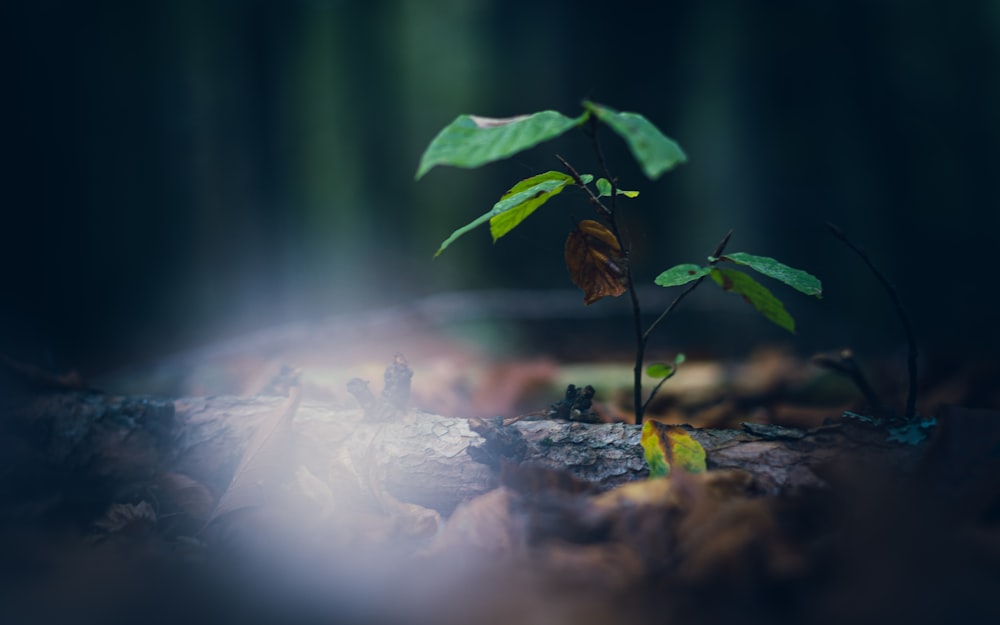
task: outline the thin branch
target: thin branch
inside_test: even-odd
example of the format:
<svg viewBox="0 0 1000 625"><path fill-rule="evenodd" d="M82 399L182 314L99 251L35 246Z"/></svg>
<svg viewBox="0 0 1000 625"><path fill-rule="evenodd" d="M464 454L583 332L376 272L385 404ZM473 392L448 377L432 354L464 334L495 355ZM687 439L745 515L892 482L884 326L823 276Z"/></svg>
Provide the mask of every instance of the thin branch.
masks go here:
<svg viewBox="0 0 1000 625"><path fill-rule="evenodd" d="M581 175L563 158L557 154L556 158L561 162L578 186L584 189L592 202L598 209L598 213L609 223L612 232L622 251L625 262L625 282L632 307L636 346L633 387L636 424L642 424L642 367L646 341L643 334L641 322L641 307L632 276L630 257L630 245L624 239L618 227L614 210L617 192L615 184L612 180L611 208L604 205L588 186L583 183ZM595 131L591 128L591 136L598 159L605 176L611 181Z"/></svg>
<svg viewBox="0 0 1000 625"><path fill-rule="evenodd" d="M721 258L728 243L733 233L731 228L724 236L715 249L711 254L712 258ZM714 260L711 264L714 264Z"/></svg>
<svg viewBox="0 0 1000 625"><path fill-rule="evenodd" d="M671 303L647 329L642 335L643 341L648 341L649 337L654 329L665 319L668 314L674 310L676 306L700 284L704 280L704 276L689 284Z"/></svg>
<svg viewBox="0 0 1000 625"><path fill-rule="evenodd" d="M596 116L591 115L587 121L587 126L583 128L584 133L590 138L598 160L598 164L605 173L609 170L603 156L603 151L601 148L597 139L598 123Z"/></svg>
<svg viewBox="0 0 1000 625"><path fill-rule="evenodd" d="M629 294L633 312L633 321L636 349L633 376L633 399L636 424L642 424L645 404L642 400L642 383L643 363L647 339L642 329L641 310L639 299L632 278L630 252L630 245L619 228L616 217L617 199L617 181L608 168L598 136L598 126L596 117L591 117L589 126L584 130L590 137L601 171L611 186L610 195L610 210L607 217L613 233L625 256L627 288Z"/></svg>
<svg viewBox="0 0 1000 625"><path fill-rule="evenodd" d="M589 125L585 132L590 137L598 162L598 164L605 177L612 185L611 201L613 211L617 192L616 180L611 174L606 162L600 143L597 136L597 117L591 116Z"/></svg>
<svg viewBox="0 0 1000 625"><path fill-rule="evenodd" d="M643 353L652 332L681 301L694 290L706 278L703 276L688 285L671 303L664 311L641 335L639 339L639 344ZM732 228L724 236L711 255L712 259L721 257L733 233ZM645 401L641 404L641 408L637 408L637 416L643 413L667 378L664 378L654 387ZM637 361L637 387L641 376L638 369L641 368L641 361ZM636 392L637 403L641 398L641 392Z"/></svg>
<svg viewBox="0 0 1000 625"><path fill-rule="evenodd" d="M837 355L819 354L813 357L813 362L819 366L832 370L849 378L865 399L872 411L881 417L890 416L891 412L882 403L880 399L873 389L854 357L851 349L843 349Z"/></svg>
<svg viewBox="0 0 1000 625"><path fill-rule="evenodd" d="M705 278L704 276L690 284L687 288L678 295L664 311L647 329L643 335L643 341L647 341L652 332L674 308L702 282ZM721 257L727 244L734 230L729 230L711 254L712 258L717 258Z"/></svg>
<svg viewBox="0 0 1000 625"><path fill-rule="evenodd" d="M645 413L650 403L653 399L663 384L674 375L671 373L658 381L656 385L652 389L647 399L643 404L642 408L642 412Z"/></svg>
<svg viewBox="0 0 1000 625"><path fill-rule="evenodd" d="M637 293L631 281L630 269L628 275L629 281L628 290L630 295L633 311L633 319L636 341L636 354L633 374L633 399L635 411L635 420L637 424L642 424L645 405L642 401L642 371L646 345L647 341L642 331L641 322L641 311Z"/></svg>
<svg viewBox="0 0 1000 625"><path fill-rule="evenodd" d="M600 169L604 176L611 186L610 197L610 206L607 210L606 218L610 225L613 233L627 260L630 254L630 243L620 230L617 221L617 181L608 168L598 136L598 127L596 117L590 116L589 124L585 129L585 133L590 137L594 151L596 155ZM626 267L627 272L629 290L633 298L634 305L638 305L631 282L630 267Z"/></svg>
<svg viewBox="0 0 1000 625"><path fill-rule="evenodd" d="M917 368L918 348L914 332L895 288L878 268L874 264L863 249L852 242L840 228L829 222L826 225L833 235L859 255L888 293L904 330L908 345L908 357L907 361L908 373L908 390L904 415L906 420L913 420L916 415L916 401L918 370Z"/></svg>
<svg viewBox="0 0 1000 625"><path fill-rule="evenodd" d="M555 154L556 158L561 162L566 169L568 173L574 180L575 184L586 192L592 204L594 204L599 215L608 220L612 214L611 209L604 205L600 200L593 192L588 185L583 182L582 177L573 166L566 161L560 154Z"/></svg>

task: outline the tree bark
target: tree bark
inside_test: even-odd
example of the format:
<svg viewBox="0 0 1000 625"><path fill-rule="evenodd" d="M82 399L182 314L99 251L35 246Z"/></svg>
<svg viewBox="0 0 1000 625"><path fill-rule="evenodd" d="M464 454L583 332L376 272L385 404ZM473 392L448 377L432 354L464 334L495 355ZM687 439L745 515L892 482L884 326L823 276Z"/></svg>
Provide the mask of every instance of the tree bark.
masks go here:
<svg viewBox="0 0 1000 625"><path fill-rule="evenodd" d="M496 487L502 463L527 463L563 470L601 490L647 475L638 426L549 420L521 421L505 426L498 421L452 418L413 411L385 423L366 420L362 411L315 402L292 405L292 440L279 450L278 442L263 441L272 448L255 460L261 473L288 476L303 468L336 492L366 497L387 493L397 500L449 514L457 505ZM226 493L255 433L290 407L287 397L119 397L80 391L43 392L8 407L5 433L20 475L42 472L94 477L113 495L166 474L186 476L208 490L201 497L217 499ZM751 473L760 492L781 493L823 485L822 468L844 454L876 454L902 464L918 460L922 447L886 444L883 433L845 422L810 430L748 424L743 430L691 429L691 435L706 449L708 468L738 468ZM29 442L28 446L11 444L17 437Z"/></svg>

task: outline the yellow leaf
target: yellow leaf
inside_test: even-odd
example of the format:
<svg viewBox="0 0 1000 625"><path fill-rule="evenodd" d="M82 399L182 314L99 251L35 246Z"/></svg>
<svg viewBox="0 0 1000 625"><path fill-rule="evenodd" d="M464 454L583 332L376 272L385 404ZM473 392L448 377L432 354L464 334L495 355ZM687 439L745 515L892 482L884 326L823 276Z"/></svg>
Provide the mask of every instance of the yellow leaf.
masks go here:
<svg viewBox="0 0 1000 625"><path fill-rule="evenodd" d="M683 426L667 425L653 421L646 421L643 427L641 442L650 472L650 477L660 477L669 475L673 466L686 473L700 473L706 471L706 451L688 432Z"/></svg>

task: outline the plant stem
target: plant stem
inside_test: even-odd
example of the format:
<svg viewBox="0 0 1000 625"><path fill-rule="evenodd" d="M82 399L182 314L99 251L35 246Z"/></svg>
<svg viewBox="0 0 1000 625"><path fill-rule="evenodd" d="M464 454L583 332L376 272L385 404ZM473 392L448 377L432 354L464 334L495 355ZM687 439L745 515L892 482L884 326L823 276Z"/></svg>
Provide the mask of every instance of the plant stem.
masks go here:
<svg viewBox="0 0 1000 625"><path fill-rule="evenodd" d="M601 171L610 184L610 208L607 219L625 257L627 288L632 306L635 343L635 358L633 372L633 398L635 417L635 423L641 425L646 405L642 399L642 380L644 356L648 339L642 328L641 308L637 292L632 277L630 257L630 243L619 229L616 218L617 181L608 168L597 134L598 127L596 117L591 117L587 133L590 137Z"/></svg>
<svg viewBox="0 0 1000 625"><path fill-rule="evenodd" d="M891 418L892 414L891 410L886 409L864 374L854 357L852 350L845 349L834 355L821 354L813 357L813 362L820 366L837 372L849 378L855 386L864 397L870 408L878 417Z"/></svg>
<svg viewBox="0 0 1000 625"><path fill-rule="evenodd" d="M649 327L643 335L643 339L646 341L653 330L676 306L679 302L694 290L705 278L704 276L692 283L674 299L668 307ZM731 228L724 236L711 255L711 257L717 259L721 257L729 240L734 232ZM709 263L714 265L716 260Z"/></svg>
<svg viewBox="0 0 1000 625"><path fill-rule="evenodd" d="M565 159L556 153L556 157L566 169L569 174L574 180L575 184L587 193L592 204L594 204L599 216L608 219L611 211L608 207L603 204L600 200L583 181L581 176L572 165L568 163Z"/></svg>
<svg viewBox="0 0 1000 625"><path fill-rule="evenodd" d="M633 397L635 409L635 422L641 425L644 406L642 399L642 366L646 342L641 323L641 309L638 295L633 282L628 242L624 240L616 222L614 208L617 187L607 168L596 136L591 134L602 171L612 184L611 209L602 203L589 187L583 183L582 176L563 158L557 154L556 158L561 162L577 185L587 193L591 202L597 210L598 214L608 222L625 258L625 281L633 312L633 323L635 332L636 348L633 387Z"/></svg>
<svg viewBox="0 0 1000 625"><path fill-rule="evenodd" d="M908 374L908 390L904 415L906 420L913 420L916 415L916 399L918 371L917 367L918 351L917 341L908 317L905 312L902 303L894 286L874 264L863 249L851 241L841 229L832 223L827 222L828 229L842 242L859 255L890 296L896 313L904 330L908 345L908 356L907 360Z"/></svg>
<svg viewBox="0 0 1000 625"><path fill-rule="evenodd" d="M671 303L661 314L640 336L641 351L645 352L645 347L652 332L681 301L692 292L706 278L703 276L688 285ZM717 246L711 255L712 259L721 257L734 230L729 230ZM649 396L637 411L637 423L641 423L640 417L665 380L661 380L652 390ZM642 360L637 358L637 371L641 372ZM637 395L637 399L641 399L641 395ZM639 379L638 372L635 378Z"/></svg>
<svg viewBox="0 0 1000 625"><path fill-rule="evenodd" d="M630 283L629 290L632 302L634 326L636 337L636 343L635 360L633 372L633 396L635 416L635 424L642 425L645 407L642 399L642 376L644 355L647 341L643 334L641 324L641 311L635 290Z"/></svg>
<svg viewBox="0 0 1000 625"><path fill-rule="evenodd" d="M642 425L645 411L665 380L660 380L644 401L642 397L642 378L644 357L650 334L677 305L703 281L704 276L693 282L673 300L666 310L644 331L642 327L640 302L632 278L630 255L630 247L619 230L615 217L615 199L617 195L617 187L616 182L607 167L596 133L596 127L592 126L588 129L601 170L611 185L611 207L606 206L583 181L579 173L564 158L557 154L556 157L562 164L578 186L584 190L600 216L608 222L625 258L626 286L629 294L633 312L633 322L636 346L633 373L633 399L636 424ZM729 230L711 254L712 259L721 257L733 232Z"/></svg>
<svg viewBox="0 0 1000 625"><path fill-rule="evenodd" d="M661 378L650 392L649 396L643 404L642 409L643 414L644 414L649 404L664 383L674 375L672 374Z"/></svg>

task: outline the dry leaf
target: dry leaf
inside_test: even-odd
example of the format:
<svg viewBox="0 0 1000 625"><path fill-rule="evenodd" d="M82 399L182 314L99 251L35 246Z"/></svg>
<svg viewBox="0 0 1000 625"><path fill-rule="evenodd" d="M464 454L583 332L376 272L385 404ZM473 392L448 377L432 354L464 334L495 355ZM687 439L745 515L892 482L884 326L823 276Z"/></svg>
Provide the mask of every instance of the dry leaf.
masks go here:
<svg viewBox="0 0 1000 625"><path fill-rule="evenodd" d="M627 589L641 582L643 575L648 574L648 567L639 553L631 546L618 541L610 541L593 544L576 544L558 540L553 540L539 546L532 563L533 569L572 587L578 586L601 589L603 591L619 591Z"/></svg>
<svg viewBox="0 0 1000 625"><path fill-rule="evenodd" d="M566 264L572 280L584 293L584 302L588 305L606 296L619 296L627 290L627 261L617 240L613 233L598 222L591 220L583 220L577 224L577 228L569 234L565 247L565 256Z"/></svg>
<svg viewBox="0 0 1000 625"><path fill-rule="evenodd" d="M103 516L93 524L98 534L92 538L96 542L113 536L124 537L138 537L147 536L151 533L157 522L157 514L151 505L144 500L136 504L125 504L119 503L111 505Z"/></svg>
<svg viewBox="0 0 1000 625"><path fill-rule="evenodd" d="M517 463L503 462L500 469L500 481L502 485L517 493L531 497L542 496L553 493L560 493L573 495L591 492L593 488L592 484L574 476L568 470L547 467L532 463Z"/></svg>
<svg viewBox="0 0 1000 625"><path fill-rule="evenodd" d="M438 532L443 522L440 514L435 510L414 503L399 501L385 486L386 460L375 457L375 441L379 440L381 434L370 444L365 460L368 467L367 475L369 492L385 514L392 520L396 536L410 539L429 540Z"/></svg>
<svg viewBox="0 0 1000 625"><path fill-rule="evenodd" d="M330 515L336 510L336 499L328 485L307 467L303 465L296 472L296 483L299 491L316 509L321 516Z"/></svg>
<svg viewBox="0 0 1000 625"><path fill-rule="evenodd" d="M641 442L651 478L669 476L674 468L687 473L701 473L706 471L706 450L689 433L683 426L662 424L649 419L642 427Z"/></svg>
<svg viewBox="0 0 1000 625"><path fill-rule="evenodd" d="M292 387L289 397L275 413L262 423L248 444L238 465L228 488L223 494L210 518L210 522L229 512L243 508L261 505L291 473L292 423L301 398L301 390L297 387Z"/></svg>
<svg viewBox="0 0 1000 625"><path fill-rule="evenodd" d="M506 487L499 487L459 505L444 525L443 529L421 555L428 556L449 553L456 557L460 554L469 556L470 552L497 557L512 554L515 550L523 547L522 525L511 512L511 501L518 496Z"/></svg>
<svg viewBox="0 0 1000 625"><path fill-rule="evenodd" d="M802 573L806 565L804 553L781 526L778 517L780 504L776 499L747 497L745 489L751 484L738 473L733 473L723 481L693 478L713 475L709 473L696 476L682 474L686 480L683 494L685 513L677 528L677 551L680 556L677 575L686 581L712 585L725 584L742 585L746 580L784 578Z"/></svg>
<svg viewBox="0 0 1000 625"><path fill-rule="evenodd" d="M173 472L166 472L158 475L155 480L155 484L162 493L162 500L173 506L176 511L189 518L202 523L207 520L212 513L216 497L207 486L185 474Z"/></svg>

